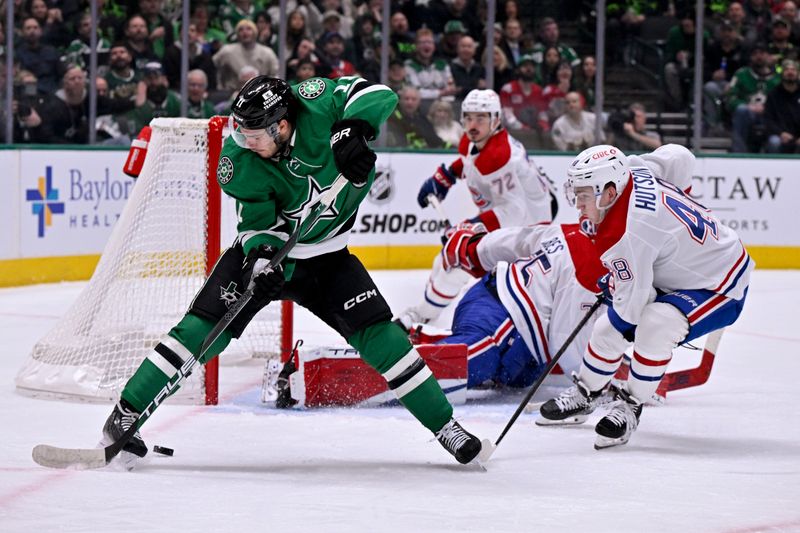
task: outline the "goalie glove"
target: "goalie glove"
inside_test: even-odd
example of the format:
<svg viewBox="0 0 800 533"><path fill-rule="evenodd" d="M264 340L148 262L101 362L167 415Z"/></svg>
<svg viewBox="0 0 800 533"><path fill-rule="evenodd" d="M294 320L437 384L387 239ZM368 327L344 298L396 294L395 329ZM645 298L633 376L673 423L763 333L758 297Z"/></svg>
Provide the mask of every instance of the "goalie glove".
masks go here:
<svg viewBox="0 0 800 533"><path fill-rule="evenodd" d="M486 234L485 232L479 233L471 229L456 229L449 237L442 250L443 266L447 272L455 268L459 268L475 277L480 277L487 273L482 266L478 257L477 248L479 242Z"/></svg>
<svg viewBox="0 0 800 533"><path fill-rule="evenodd" d="M421 187L418 196L418 204L423 208L427 207L428 203L428 196L431 194L435 195L440 201L444 200L450 188L456 181L456 177L443 163L434 173L431 177L426 180Z"/></svg>
<svg viewBox="0 0 800 533"><path fill-rule="evenodd" d="M375 132L371 125L362 119L345 119L334 123L331 128L330 143L337 169L343 176L355 186L360 187L366 183L370 173L374 167L377 157L367 144L367 139L374 139Z"/></svg>
<svg viewBox="0 0 800 533"><path fill-rule="evenodd" d="M283 264L278 264L267 268L271 259L277 253L278 249L272 246L262 244L251 250L246 257L243 271L249 278L248 289L253 287L253 299L263 306L279 297L285 282Z"/></svg>

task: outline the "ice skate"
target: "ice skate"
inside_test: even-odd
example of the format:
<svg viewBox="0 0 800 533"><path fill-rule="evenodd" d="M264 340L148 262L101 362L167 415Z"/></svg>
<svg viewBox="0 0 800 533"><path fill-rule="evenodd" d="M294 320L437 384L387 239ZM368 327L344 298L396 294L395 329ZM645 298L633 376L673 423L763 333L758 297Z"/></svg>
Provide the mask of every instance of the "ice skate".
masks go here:
<svg viewBox="0 0 800 533"><path fill-rule="evenodd" d="M436 435L437 439L447 451L453 455L460 464L467 464L473 461L481 451L482 446L480 439L466 431L462 427L455 419L451 419Z"/></svg>
<svg viewBox="0 0 800 533"><path fill-rule="evenodd" d="M100 442L100 446L108 446L120 439L123 435L140 416L126 400L120 399L106 421L103 427L103 436ZM130 470L134 467L139 458L144 458L148 451L147 447L138 430L128 442L118 456L120 461Z"/></svg>
<svg viewBox="0 0 800 533"><path fill-rule="evenodd" d="M643 405L623 390L617 390L617 400L607 415L602 418L595 427L596 435L595 449L601 449L626 444L637 427L642 410Z"/></svg>
<svg viewBox="0 0 800 533"><path fill-rule="evenodd" d="M587 419L588 415L594 411L602 394L602 391L591 392L578 378L577 374L573 373L573 380L575 385L562 392L559 396L544 403L540 408L540 417L536 420L536 424L541 426L582 424Z"/></svg>

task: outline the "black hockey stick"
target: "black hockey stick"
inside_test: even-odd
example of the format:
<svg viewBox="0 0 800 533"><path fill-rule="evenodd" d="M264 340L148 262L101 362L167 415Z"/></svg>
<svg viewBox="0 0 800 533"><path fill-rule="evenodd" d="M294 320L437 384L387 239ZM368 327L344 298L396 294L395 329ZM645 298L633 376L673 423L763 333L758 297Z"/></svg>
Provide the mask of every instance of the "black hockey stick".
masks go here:
<svg viewBox="0 0 800 533"><path fill-rule="evenodd" d="M123 447L131 440L138 429L150 418L157 407L170 395L171 391L185 380L198 362L251 299L254 293L251 286L226 313L204 339L198 356L187 359L175 375L167 383L143 411L137 420L117 441L103 448L83 449L60 448L48 445L37 445L32 452L33 460L42 466L56 468L90 469L103 467L122 451ZM310 213L301 220L286 242L270 261L265 270L280 263L294 247L299 239L333 203L340 192L349 181L340 174L331 187L320 195L316 204L308 207Z"/></svg>
<svg viewBox="0 0 800 533"><path fill-rule="evenodd" d="M591 317L605 300L599 296L565 341L559 350L551 359L534 384L530 388L507 424L493 445L485 446L488 441L484 441L479 457L480 462L485 462L489 460L499 444L522 412L530 400L556 365L562 355Z"/></svg>

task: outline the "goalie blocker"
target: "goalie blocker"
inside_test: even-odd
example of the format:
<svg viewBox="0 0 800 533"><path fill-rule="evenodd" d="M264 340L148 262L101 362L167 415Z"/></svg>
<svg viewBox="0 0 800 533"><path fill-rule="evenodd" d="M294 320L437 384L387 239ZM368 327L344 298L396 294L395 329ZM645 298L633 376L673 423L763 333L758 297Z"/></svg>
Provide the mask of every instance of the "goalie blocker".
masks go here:
<svg viewBox="0 0 800 533"><path fill-rule="evenodd" d="M378 406L399 405L397 398L384 377L366 364L355 349L347 347L321 347L309 351L295 352L294 357L283 366L274 359L266 363L264 380L262 388L262 402L269 403L275 401L278 407L365 406ZM428 366L452 404L464 404L466 400L467 378L467 346L463 344L439 345L423 345L415 346L416 350Z"/></svg>

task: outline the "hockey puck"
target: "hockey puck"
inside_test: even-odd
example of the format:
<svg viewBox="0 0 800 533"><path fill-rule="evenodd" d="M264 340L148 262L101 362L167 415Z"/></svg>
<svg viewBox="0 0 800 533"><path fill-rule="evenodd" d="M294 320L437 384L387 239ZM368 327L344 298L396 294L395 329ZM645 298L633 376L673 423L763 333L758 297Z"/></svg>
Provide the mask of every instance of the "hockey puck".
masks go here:
<svg viewBox="0 0 800 533"><path fill-rule="evenodd" d="M154 445L153 450L153 452L166 456L173 456L174 452L174 450L170 448L156 445Z"/></svg>

